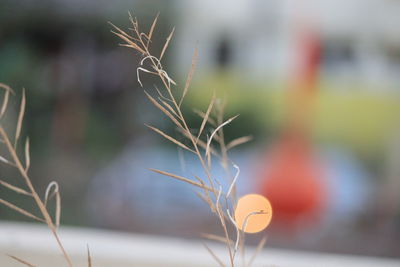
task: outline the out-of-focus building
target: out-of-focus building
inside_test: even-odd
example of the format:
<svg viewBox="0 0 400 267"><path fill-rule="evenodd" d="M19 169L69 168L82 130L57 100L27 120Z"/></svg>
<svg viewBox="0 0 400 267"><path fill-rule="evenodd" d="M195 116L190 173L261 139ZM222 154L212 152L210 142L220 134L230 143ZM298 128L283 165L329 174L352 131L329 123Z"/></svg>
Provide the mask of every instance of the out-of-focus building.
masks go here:
<svg viewBox="0 0 400 267"><path fill-rule="evenodd" d="M180 70L185 71L192 56L193 47L198 43L201 55L198 68L201 73L212 73L218 64L222 53L229 57L229 68L242 74L241 76L254 80L277 79L286 79L292 70L297 54L297 38L300 31L311 31L319 37L322 45L323 59L321 73L324 79L346 84L362 84L364 88L375 88L379 91L384 90L396 90L400 81L400 18L400 2L391 0L309 0L305 1L287 0L254 0L188 1L176 1L182 11L179 15L182 19L178 31L178 39L175 46L175 54Z"/></svg>

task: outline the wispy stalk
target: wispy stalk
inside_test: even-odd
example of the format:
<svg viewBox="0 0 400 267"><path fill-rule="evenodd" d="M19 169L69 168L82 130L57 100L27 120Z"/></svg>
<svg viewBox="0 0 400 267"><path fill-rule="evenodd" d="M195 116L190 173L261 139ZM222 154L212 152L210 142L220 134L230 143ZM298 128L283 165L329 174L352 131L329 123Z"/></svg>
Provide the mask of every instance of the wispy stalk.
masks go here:
<svg viewBox="0 0 400 267"><path fill-rule="evenodd" d="M211 99L206 112L196 111L202 118L198 133L194 135L191 131L181 107L189 91L190 85L195 71L198 54L196 47L185 84L181 89L181 93L177 93L178 85L169 75L163 66L162 61L174 33L174 28L167 38L159 56L155 56L150 47L151 41L158 18L158 14L152 23L148 35L139 28L139 22L129 13L129 19L132 25L131 35L110 23L115 30L111 31L123 41L122 45L130 48L142 54L142 59L137 69L138 77L138 83L143 87L140 77L141 72L157 76L162 84L162 89L156 88L158 96L152 96L148 91L144 92L154 106L163 112L175 125L178 131L187 142L182 142L153 126L147 126L153 131L187 151L195 154L205 174L205 179L195 176L197 181L159 170L151 169L153 171L184 182L201 189L203 193L197 193L210 207L212 211L218 218L223 231L223 239L228 251L230 266L235 266L235 252L238 246L233 244L227 223L231 223L231 220L226 220L229 216L229 209L234 208L236 201L236 183L239 173L237 166L232 164L227 155L229 149L245 142L246 138L234 140L227 146L223 137L222 129L237 117L237 115L225 121L220 120L224 117L221 111L214 119L213 114L218 102L214 94ZM223 191L219 178L212 176L211 169L212 156L219 157L224 168L227 172L234 166L237 170L237 175L231 178L228 193ZM221 260L206 246L207 249L213 257L221 266L225 266ZM210 127L212 131L207 140L202 138ZM235 229L235 234L239 229L234 221L232 225ZM220 205L221 199L225 205ZM216 147L214 141L218 142ZM219 146L220 151L216 151Z"/></svg>
<svg viewBox="0 0 400 267"><path fill-rule="evenodd" d="M28 173L30 165L30 155L29 140L27 139L25 143L25 158L24 160L25 164L23 164L21 159L18 155L16 148L21 135L21 131L23 123L23 119L25 111L26 100L25 93L23 89L23 93L18 117L14 141L12 142L0 120L0 137L8 152L10 160L4 161L3 162L17 169L27 189L20 188L4 181L0 182L1 185L17 193L27 195L33 198L34 202L39 210L40 216L36 215L5 200L0 199L0 203L17 212L32 219L43 222L48 226L56 240L57 244L61 251L68 266L72 267L73 265L69 255L67 253L58 235L57 228L60 215L60 210L59 199L57 200L56 219L54 222L45 204L40 197L32 183ZM7 105L8 101L4 101L1 110L1 115L3 116L7 109ZM6 89L5 97L8 97L8 93L12 90L0 83L1 88ZM21 262L17 257L12 257ZM4 159L6 157L0 156Z"/></svg>

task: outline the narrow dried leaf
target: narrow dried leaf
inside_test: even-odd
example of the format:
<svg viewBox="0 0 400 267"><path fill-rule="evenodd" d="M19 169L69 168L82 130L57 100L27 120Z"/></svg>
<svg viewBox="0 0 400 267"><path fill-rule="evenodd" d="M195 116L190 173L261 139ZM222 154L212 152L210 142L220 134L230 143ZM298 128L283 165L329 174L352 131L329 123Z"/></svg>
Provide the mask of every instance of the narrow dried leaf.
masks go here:
<svg viewBox="0 0 400 267"><path fill-rule="evenodd" d="M152 126L145 124L147 127L159 134L170 141L183 148L191 152L195 153L195 151L194 151L175 139L166 134L160 130Z"/></svg>
<svg viewBox="0 0 400 267"><path fill-rule="evenodd" d="M108 22L116 31L117 29L118 33L124 36L129 39L134 40L134 38L118 27L111 22L110 21Z"/></svg>
<svg viewBox="0 0 400 267"><path fill-rule="evenodd" d="M0 83L0 88L2 88L6 91L8 91L12 94L14 95L15 94L13 90L12 91L11 87L3 83Z"/></svg>
<svg viewBox="0 0 400 267"><path fill-rule="evenodd" d="M186 164L184 152L180 147L177 147L178 156L180 167L183 172L186 172Z"/></svg>
<svg viewBox="0 0 400 267"><path fill-rule="evenodd" d="M146 95L153 104L159 109L175 123L178 127L183 128L180 122L166 109L158 102L148 93L145 91L144 91Z"/></svg>
<svg viewBox="0 0 400 267"><path fill-rule="evenodd" d="M249 261L247 266L251 267L253 263L258 254L262 251L263 247L264 247L267 240L267 236L264 236L260 241L256 249L255 253L254 253Z"/></svg>
<svg viewBox="0 0 400 267"><path fill-rule="evenodd" d="M178 128L178 131L184 135L184 136L190 140L192 139L190 138L195 138L192 134L187 132L186 130ZM199 139L197 143L197 145L198 145L205 150L207 146L206 142L202 141L204 140ZM210 149L210 153L217 157L220 157L219 153L211 146L208 148Z"/></svg>
<svg viewBox="0 0 400 267"><path fill-rule="evenodd" d="M226 149L229 150L237 146L248 142L252 140L254 138L251 136L244 136L233 140L227 144Z"/></svg>
<svg viewBox="0 0 400 267"><path fill-rule="evenodd" d="M128 12L129 19L132 24L132 27L133 25L135 31L139 32L139 27L138 22L136 16L135 19L129 11Z"/></svg>
<svg viewBox="0 0 400 267"><path fill-rule="evenodd" d="M233 217L232 215L231 217L230 211L228 208L226 211L226 214L231 222L233 224L236 231L236 239L234 249L234 255L235 255L238 249L240 240L240 233L239 228L236 222Z"/></svg>
<svg viewBox="0 0 400 267"><path fill-rule="evenodd" d="M47 205L47 203L58 191L59 193L59 186L57 182L53 181L48 184L48 185L45 192L44 204Z"/></svg>
<svg viewBox="0 0 400 267"><path fill-rule="evenodd" d="M22 97L19 114L18 118L16 131L15 138L15 145L14 145L15 147L17 143L20 136L21 131L22 127L22 124L25 111L26 100L25 89L23 89Z"/></svg>
<svg viewBox="0 0 400 267"><path fill-rule="evenodd" d="M207 122L211 111L215 101L215 93L214 93L211 100L204 117L200 127L198 135L196 139L196 143L197 143Z"/></svg>
<svg viewBox="0 0 400 267"><path fill-rule="evenodd" d="M231 118L227 120L216 128L211 135L207 142L206 151L206 157L207 157L209 162L211 161L210 156L210 148L211 142L216 133L223 127L231 122L239 116L240 115L235 115L237 116L231 117Z"/></svg>
<svg viewBox="0 0 400 267"><path fill-rule="evenodd" d="M236 170L236 173L234 178L231 183L227 192L226 197L227 198L229 197L232 191L236 191L236 183L237 179L239 176L240 172L240 168L235 164L233 164L233 166Z"/></svg>
<svg viewBox="0 0 400 267"><path fill-rule="evenodd" d="M214 259L215 260L216 260L221 267L225 267L225 265L217 256L204 242L203 244L207 250L211 255Z"/></svg>
<svg viewBox="0 0 400 267"><path fill-rule="evenodd" d="M0 157L0 161L10 165L11 165L15 166L14 165L12 162L1 156Z"/></svg>
<svg viewBox="0 0 400 267"><path fill-rule="evenodd" d="M215 193L215 190L211 188L209 189L211 190L206 190L204 191L204 195L199 192L196 192L197 195L207 204L208 204L211 209L213 213L216 213L216 208L211 198L210 197L209 192L214 193ZM203 180L197 176L194 177L199 181L199 183L203 186L205 186L205 184Z"/></svg>
<svg viewBox="0 0 400 267"><path fill-rule="evenodd" d="M172 102L172 100L164 96L160 90L159 90L157 86L155 86L155 88L158 93L160 97L161 98L167 101Z"/></svg>
<svg viewBox="0 0 400 267"><path fill-rule="evenodd" d="M170 109L171 113L172 113L177 117L179 117L175 110L173 109L171 105L170 105L165 101L161 99L163 98L159 97L160 102L163 103L164 106L168 108L169 111Z"/></svg>
<svg viewBox="0 0 400 267"><path fill-rule="evenodd" d="M195 192L198 197L206 203L204 204L210 205L208 206L213 207L213 205L209 197L207 197L200 192Z"/></svg>
<svg viewBox="0 0 400 267"><path fill-rule="evenodd" d="M172 84L176 86L177 85L175 81L171 78L169 76L167 72L163 70L159 70L161 69L158 70L161 75L166 79L167 79L168 84L168 88L170 88L170 84Z"/></svg>
<svg viewBox="0 0 400 267"><path fill-rule="evenodd" d="M30 164L30 147L29 138L27 138L25 144L25 171L27 172L29 170Z"/></svg>
<svg viewBox="0 0 400 267"><path fill-rule="evenodd" d="M9 97L10 91L8 90L6 90L5 93L2 106L0 113L0 118L2 118L5 113L5 112L7 109Z"/></svg>
<svg viewBox="0 0 400 267"><path fill-rule="evenodd" d="M0 203L18 212L23 215L33 219L41 222L45 222L44 220L36 216L25 210L14 205L9 202L2 199L0 199Z"/></svg>
<svg viewBox="0 0 400 267"><path fill-rule="evenodd" d="M25 195L32 196L32 194L23 189L20 188L10 184L2 180L0 180L0 184L9 189L17 193Z"/></svg>
<svg viewBox="0 0 400 267"><path fill-rule="evenodd" d="M9 254L5 254L9 257L19 262L20 263L30 267L36 267L36 266L30 263L15 256Z"/></svg>
<svg viewBox="0 0 400 267"><path fill-rule="evenodd" d="M241 229L244 233L245 231L248 223L248 219L249 220L251 216L263 214L268 214L268 213L262 210L258 211L250 212L249 215L248 213L244 220L242 224L242 229Z"/></svg>
<svg viewBox="0 0 400 267"><path fill-rule="evenodd" d="M61 209L61 199L60 195L59 186L57 182L53 181L47 186L45 193L45 197L44 202L45 206L47 206L48 201L54 197L55 197L55 205L56 203L55 212L55 224L58 229L60 223Z"/></svg>
<svg viewBox="0 0 400 267"><path fill-rule="evenodd" d="M151 26L150 30L148 34L148 41L150 41L146 44L148 45L151 40L155 27L157 23L158 18L160 13L158 12Z"/></svg>
<svg viewBox="0 0 400 267"><path fill-rule="evenodd" d="M204 119L205 115L205 113L199 110L195 109L192 111L197 114L199 116ZM217 123L213 118L209 117L208 116L207 122L216 127L217 125Z"/></svg>
<svg viewBox="0 0 400 267"><path fill-rule="evenodd" d="M137 50L137 46L138 47L135 43L135 45L129 44L120 44L118 45L123 47L134 48L132 49Z"/></svg>
<svg viewBox="0 0 400 267"><path fill-rule="evenodd" d="M140 33L139 37L141 41L142 40L143 41L142 37L144 37L147 41L147 45L149 42L149 38L147 34L145 33Z"/></svg>
<svg viewBox="0 0 400 267"><path fill-rule="evenodd" d="M55 224L58 229L60 224L61 210L61 199L60 194L61 193L57 192L55 198L56 196L56 203L55 220Z"/></svg>
<svg viewBox="0 0 400 267"><path fill-rule="evenodd" d="M153 72L142 67L138 67L137 70L137 79L138 83L142 86L140 87L143 87L143 85L140 79L140 72L138 71L141 71L152 74L157 75L157 73Z"/></svg>
<svg viewBox="0 0 400 267"><path fill-rule="evenodd" d="M174 174L159 170L155 169L148 169L151 171L167 176L178 180L183 181L190 184L203 189L210 191L212 191L212 189L206 186L196 182L184 177L179 176Z"/></svg>
<svg viewBox="0 0 400 267"><path fill-rule="evenodd" d="M175 28L173 28L170 34L167 38L162 50L159 58L160 62L161 60L162 59L167 48L171 39L172 39L173 34L175 30Z"/></svg>
<svg viewBox="0 0 400 267"><path fill-rule="evenodd" d="M90 252L89 246L87 244L87 253L88 263L88 267L92 267L92 258Z"/></svg>
<svg viewBox="0 0 400 267"><path fill-rule="evenodd" d="M157 72L161 70L162 70L162 65L158 58L152 55L147 55L147 56L141 59L140 64L142 66L143 66L145 61L148 60L150 60L154 68Z"/></svg>
<svg viewBox="0 0 400 267"><path fill-rule="evenodd" d="M183 92L181 99L179 103L179 105L180 107L183 101L186 95L192 80L194 72L195 72L197 62L198 54L198 49L196 46L192 59L191 67L188 74Z"/></svg>
<svg viewBox="0 0 400 267"><path fill-rule="evenodd" d="M111 32L119 37L127 43L122 45L125 46L127 46L132 48L138 51L143 54L147 54L146 53L142 48L132 41L127 37L126 36L121 34L114 31L111 31Z"/></svg>
<svg viewBox="0 0 400 267"><path fill-rule="evenodd" d="M212 234L203 233L202 235L203 237L208 239L211 240L220 242L226 244L227 240L226 237L216 235ZM232 246L235 243L231 240L229 240L230 245Z"/></svg>

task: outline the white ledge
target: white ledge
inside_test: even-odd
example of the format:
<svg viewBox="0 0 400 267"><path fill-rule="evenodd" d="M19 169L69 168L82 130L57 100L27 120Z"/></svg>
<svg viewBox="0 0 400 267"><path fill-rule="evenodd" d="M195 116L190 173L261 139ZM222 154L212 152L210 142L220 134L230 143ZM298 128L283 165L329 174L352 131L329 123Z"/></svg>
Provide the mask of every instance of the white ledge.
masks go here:
<svg viewBox="0 0 400 267"><path fill-rule="evenodd" d="M151 236L104 230L68 227L61 227L60 236L66 249L73 259L75 266L87 266L86 250L89 244L94 267L157 266L167 267L188 266L201 267L217 265L202 245L200 241ZM37 266L44 267L64 266L66 265L49 230L42 225L26 223L6 222L0 222L0 266L9 267L22 266L5 255L7 254L13 255L28 261ZM304 252L266 248L256 259L254 266L294 266L299 267L312 266L335 267L339 266L356 267L392 267L400 266L400 260L379 258ZM226 252L223 246L212 244L213 251L222 258L226 258ZM251 247L246 253L249 258L253 251Z"/></svg>

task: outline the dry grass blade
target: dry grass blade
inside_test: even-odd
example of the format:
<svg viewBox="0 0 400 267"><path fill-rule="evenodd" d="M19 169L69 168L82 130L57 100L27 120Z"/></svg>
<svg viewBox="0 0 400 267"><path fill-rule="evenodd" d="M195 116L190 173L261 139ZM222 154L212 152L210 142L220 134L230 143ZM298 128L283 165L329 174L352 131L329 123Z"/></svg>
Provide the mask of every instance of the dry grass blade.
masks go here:
<svg viewBox="0 0 400 267"><path fill-rule="evenodd" d="M171 105L170 105L165 101L161 99L163 98L159 97L159 101L162 103L163 103L164 106L168 108L171 112L172 113L176 116L179 117L175 110L173 109Z"/></svg>
<svg viewBox="0 0 400 267"><path fill-rule="evenodd" d="M167 97L165 97L163 93L159 90L157 86L154 86L156 90L160 97L161 98L167 101L172 102L174 102L172 100Z"/></svg>
<svg viewBox="0 0 400 267"><path fill-rule="evenodd" d="M168 46L170 41L172 38L173 34L175 30L175 28L173 28L169 36L168 36L166 41L161 52L159 59L160 62L163 57Z"/></svg>
<svg viewBox="0 0 400 267"><path fill-rule="evenodd" d="M89 246L87 246L87 253L88 263L88 267L92 267L92 258L90 252Z"/></svg>
<svg viewBox="0 0 400 267"><path fill-rule="evenodd" d="M0 88L3 88L5 90L5 94L4 97L3 102L0 113L0 118L2 118L5 113L7 109L10 92L12 94L14 94L13 90L7 85L2 83L0 83Z"/></svg>
<svg viewBox="0 0 400 267"><path fill-rule="evenodd" d="M149 38L147 34L145 33L140 33L140 39L138 40L140 40L146 39L148 44L149 42ZM142 38L143 36L143 39Z"/></svg>
<svg viewBox="0 0 400 267"><path fill-rule="evenodd" d="M179 101L179 105L180 107L187 93L193 77L193 75L195 71L197 62L198 54L198 49L196 46L192 59L191 67L189 71L185 85L180 102Z"/></svg>
<svg viewBox="0 0 400 267"><path fill-rule="evenodd" d="M116 30L118 31L118 33L122 35L131 40L135 40L135 38L134 38L126 33L126 32L121 29L109 21L108 23Z"/></svg>
<svg viewBox="0 0 400 267"><path fill-rule="evenodd" d="M152 64L154 69L157 70L157 74L158 76L159 74L158 70L159 71L163 70L162 69L162 65L158 58L152 55L147 54L144 58L141 59L140 64L142 66L143 66L146 60L150 60Z"/></svg>
<svg viewBox="0 0 400 267"><path fill-rule="evenodd" d="M209 205L212 211L216 213L216 209L215 206L208 195L204 195L200 192L196 192L196 194L199 198L205 202L205 204Z"/></svg>
<svg viewBox="0 0 400 267"><path fill-rule="evenodd" d="M113 31L111 31L112 33L116 35L120 38L126 42L126 44L122 44L123 46L127 46L132 48L138 51L143 54L147 54L146 53L143 49L130 39L129 38L131 37L117 27L115 25L111 24L114 27L119 31L123 32L123 34Z"/></svg>
<svg viewBox="0 0 400 267"><path fill-rule="evenodd" d="M204 118L205 117L205 113L199 110L195 109L192 111L202 118ZM209 116L207 121L209 121L207 122L211 124L211 125L216 127L217 126L217 122L212 118Z"/></svg>
<svg viewBox="0 0 400 267"><path fill-rule="evenodd" d="M128 13L129 19L132 24L132 25L137 32L138 34L139 30L139 27L138 22L136 16L134 19L131 13L130 12L129 10Z"/></svg>
<svg viewBox="0 0 400 267"><path fill-rule="evenodd" d="M150 28L150 30L148 34L148 41L147 45L149 45L149 43L151 40L155 27L157 23L158 18L160 13L157 13L157 14Z"/></svg>
<svg viewBox="0 0 400 267"><path fill-rule="evenodd" d="M135 50L137 50L137 45L125 44L119 44L119 46L131 48Z"/></svg>
<svg viewBox="0 0 400 267"><path fill-rule="evenodd" d="M209 191L214 192L214 190L210 188L212 190L206 190L202 193L200 192L196 192L196 195L201 199L207 204L208 204L211 209L213 213L216 213L216 208L211 198L210 199ZM203 186L205 186L205 184L203 180L197 176L194 177L199 181L199 183Z"/></svg>
<svg viewBox="0 0 400 267"><path fill-rule="evenodd" d="M229 150L237 146L248 142L252 140L254 138L251 136L244 136L233 140L226 145L226 149Z"/></svg>
<svg viewBox="0 0 400 267"><path fill-rule="evenodd" d="M9 90L5 90L5 93L2 106L0 113L0 118L2 118L5 113L5 112L7 108L9 97L10 92Z"/></svg>
<svg viewBox="0 0 400 267"><path fill-rule="evenodd" d="M183 148L193 153L197 153L196 152L189 148L185 145L173 138L166 134L160 130L152 126L145 124L146 126L162 136L170 141Z"/></svg>
<svg viewBox="0 0 400 267"><path fill-rule="evenodd" d="M239 177L240 172L240 168L235 164L233 164L233 166L237 171L235 175L234 179L233 179L231 184L226 195L227 199L228 198L233 190L235 185L236 185L237 178Z"/></svg>
<svg viewBox="0 0 400 267"><path fill-rule="evenodd" d="M30 267L36 267L36 266L30 263L15 256L9 254L5 254L9 257L19 262L20 263Z"/></svg>
<svg viewBox="0 0 400 267"><path fill-rule="evenodd" d="M9 202L2 199L0 199L0 203L18 212L23 215L33 219L41 222L45 222L44 220L38 217L23 209L16 206Z"/></svg>
<svg viewBox="0 0 400 267"><path fill-rule="evenodd" d="M143 85L140 79L140 72L138 71L141 71L152 74L157 75L157 73L150 71L142 67L138 67L136 73L137 71L137 80L141 86L142 88L143 86Z"/></svg>
<svg viewBox="0 0 400 267"><path fill-rule="evenodd" d="M212 154L217 157L221 157L221 156L216 150L213 146L209 146L209 148L208 148L211 154ZM199 139L197 144L202 148L205 150L207 149L207 144L203 140Z"/></svg>
<svg viewBox="0 0 400 267"><path fill-rule="evenodd" d="M16 147L21 132L23 119L25 111L26 100L25 89L23 89L22 97L19 114L17 124L14 147Z"/></svg>
<svg viewBox="0 0 400 267"><path fill-rule="evenodd" d="M253 263L258 254L260 253L265 245L267 238L267 236L264 236L260 241L256 249L256 250L249 261L247 266L251 267Z"/></svg>
<svg viewBox="0 0 400 267"><path fill-rule="evenodd" d="M206 152L205 153L208 160L209 163L211 161L210 156L210 146L214 136L215 136L218 131L226 125L228 124L238 117L240 115L235 115L237 116L231 117L231 118L227 120L216 128L212 133L207 142L206 148Z"/></svg>
<svg viewBox="0 0 400 267"><path fill-rule="evenodd" d="M112 31L115 34L128 43L124 44L119 44L122 46L129 47L140 52L143 56L146 53L142 48L135 43L127 39L121 35Z"/></svg>
<svg viewBox="0 0 400 267"><path fill-rule="evenodd" d="M220 242L226 244L227 240L226 241L226 237L216 235L212 234L203 233L202 235L203 237L208 239L211 240ZM229 240L230 245L232 246L235 243L231 240Z"/></svg>
<svg viewBox="0 0 400 267"><path fill-rule="evenodd" d="M29 196L32 196L32 194L28 192L27 191L15 186L8 183L2 180L0 180L0 184L9 189L17 193Z"/></svg>
<svg viewBox="0 0 400 267"><path fill-rule="evenodd" d="M212 250L204 243L203 244L207 250L211 255L214 259L215 260L216 260L221 267L225 267L225 265Z"/></svg>
<svg viewBox="0 0 400 267"><path fill-rule="evenodd" d="M14 164L12 162L5 158L1 156L0 157L0 161L7 164L14 166Z"/></svg>
<svg viewBox="0 0 400 267"><path fill-rule="evenodd" d="M236 222L233 217L230 213L229 209L226 209L227 213L226 213L231 222L234 226L236 231L236 240L234 248L234 254L232 255L235 255L238 249L240 240L240 233L239 228Z"/></svg>
<svg viewBox="0 0 400 267"><path fill-rule="evenodd" d="M168 88L170 88L170 84L177 85L175 81L169 76L167 72L161 69L157 70L159 71L159 75L163 76L167 81L168 83Z"/></svg>
<svg viewBox="0 0 400 267"><path fill-rule="evenodd" d="M0 82L0 88L2 88L6 91L8 91L13 94L15 94L13 90L12 91L11 87L5 84Z"/></svg>
<svg viewBox="0 0 400 267"><path fill-rule="evenodd" d="M44 205L47 205L48 201L59 191L59 187L57 182L53 181L49 183L46 189L45 194Z"/></svg>
<svg viewBox="0 0 400 267"><path fill-rule="evenodd" d="M196 139L196 143L198 143L198 141L202 133L207 122L213 106L215 101L215 93L214 93L209 105L205 114L203 118L203 120L200 127L198 135Z"/></svg>
<svg viewBox="0 0 400 267"><path fill-rule="evenodd" d="M59 186L57 182L53 181L46 187L45 198L44 203L46 206L48 202L51 198L55 197L56 204L55 217L55 224L58 229L60 223L61 209L61 199L60 195Z"/></svg>
<svg viewBox="0 0 400 267"><path fill-rule="evenodd" d="M184 135L184 136L190 140L191 140L191 138L195 139L195 138L192 134L187 132L186 130L178 128L178 131ZM207 145L203 140L199 139L196 144L205 150L207 146ZM219 153L211 146L210 147L210 153L217 157L220 157Z"/></svg>
<svg viewBox="0 0 400 267"><path fill-rule="evenodd" d="M248 222L248 220L249 220L251 216L265 214L266 214L268 213L262 210L258 211L255 211L248 214L245 218L242 224L242 231L245 232Z"/></svg>
<svg viewBox="0 0 400 267"><path fill-rule="evenodd" d="M183 128L180 122L167 110L158 102L149 94L145 91L144 91L146 95L153 104L159 109L175 123L178 127Z"/></svg>
<svg viewBox="0 0 400 267"><path fill-rule="evenodd" d="M55 220L55 224L57 228L58 228L60 224L61 210L61 199L60 194L58 191L56 194L56 205Z"/></svg>
<svg viewBox="0 0 400 267"><path fill-rule="evenodd" d="M27 138L25 144L25 171L27 172L29 170L30 164L30 147L29 138Z"/></svg>
<svg viewBox="0 0 400 267"><path fill-rule="evenodd" d="M160 174L185 182L200 188L210 191L212 191L212 189L203 184L199 183L196 182L187 178L170 173L163 171L155 169L149 169L149 170L157 173Z"/></svg>

